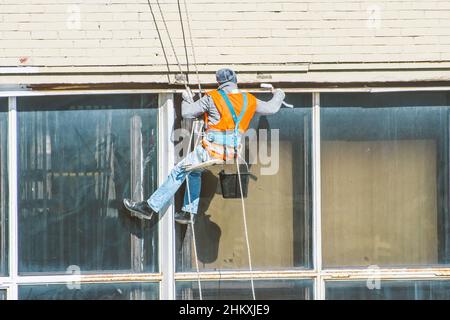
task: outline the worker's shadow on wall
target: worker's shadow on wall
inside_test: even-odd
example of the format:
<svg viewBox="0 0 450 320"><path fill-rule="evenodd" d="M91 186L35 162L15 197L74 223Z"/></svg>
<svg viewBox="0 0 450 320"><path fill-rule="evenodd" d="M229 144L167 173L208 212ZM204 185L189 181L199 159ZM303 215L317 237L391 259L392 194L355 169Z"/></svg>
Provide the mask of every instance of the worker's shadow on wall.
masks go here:
<svg viewBox="0 0 450 320"><path fill-rule="evenodd" d="M143 239L149 232L157 232L157 226L164 215L159 215L155 214L150 220L143 220L136 217L130 215L126 208L120 203L119 212L119 219L128 225L131 234L139 239Z"/></svg>
<svg viewBox="0 0 450 320"><path fill-rule="evenodd" d="M202 173L202 185L201 198L199 206L199 211L195 226L198 256L199 261L206 264L215 262L218 257L218 252L221 235L222 232L220 226L210 220L211 216L207 214L209 207L214 196L217 196L217 190L219 182L218 177L211 172L207 170Z"/></svg>
<svg viewBox="0 0 450 320"><path fill-rule="evenodd" d="M199 206L199 211L195 225L198 260L202 263L208 264L216 262L218 255L219 245L222 231L218 224L217 224L210 220L211 216L207 214L209 208L213 198L216 196L221 196L220 185L218 175L207 170L202 173L202 185L201 198ZM270 125L266 116L260 116L256 125L258 136L260 129L270 130ZM247 162L249 162L250 156L247 149L245 155L245 157ZM248 164L249 170L252 165Z"/></svg>
<svg viewBox="0 0 450 320"><path fill-rule="evenodd" d="M206 264L215 262L218 257L218 251L221 234L221 230L219 226L210 220L211 216L207 214L210 204L216 193L219 181L218 177L208 170L205 170L202 174L202 185L198 212L195 219L195 229L197 253L199 262ZM181 225L177 224L177 236L179 240L177 243L177 251L181 260L177 262L183 265L187 264L189 269L194 253L191 246L192 236L190 229L187 225ZM183 196L186 191L185 185L183 185L176 197L176 211L180 211L183 200Z"/></svg>

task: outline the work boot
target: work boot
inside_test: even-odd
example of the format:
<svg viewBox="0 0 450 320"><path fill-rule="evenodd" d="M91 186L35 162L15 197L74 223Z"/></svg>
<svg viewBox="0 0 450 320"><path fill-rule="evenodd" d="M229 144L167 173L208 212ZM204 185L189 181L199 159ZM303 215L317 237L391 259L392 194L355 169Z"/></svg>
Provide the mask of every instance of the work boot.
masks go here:
<svg viewBox="0 0 450 320"><path fill-rule="evenodd" d="M136 202L131 200L132 199L124 199L123 202L124 206L130 211L131 215L136 217L140 219L150 220L156 212L152 210L150 206L148 205L147 201Z"/></svg>
<svg viewBox="0 0 450 320"><path fill-rule="evenodd" d="M183 211L182 211L180 212L175 213L174 217L176 222L182 224L189 224L193 223L193 218L194 218L193 214L191 219L191 213Z"/></svg>

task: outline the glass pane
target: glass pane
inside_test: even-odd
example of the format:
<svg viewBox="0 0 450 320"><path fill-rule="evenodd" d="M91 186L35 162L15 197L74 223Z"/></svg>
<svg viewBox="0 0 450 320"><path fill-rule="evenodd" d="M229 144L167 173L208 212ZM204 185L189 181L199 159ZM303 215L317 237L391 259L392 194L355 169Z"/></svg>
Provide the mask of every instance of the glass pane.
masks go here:
<svg viewBox="0 0 450 320"><path fill-rule="evenodd" d="M429 281L425 280L411 281L396 280L394 281L382 281L377 284L371 279L367 281L332 281L326 283L326 299L333 300L387 300L391 299L396 300L450 300L450 281Z"/></svg>
<svg viewBox="0 0 450 320"><path fill-rule="evenodd" d="M5 290L0 290L0 300L7 300L7 291Z"/></svg>
<svg viewBox="0 0 450 320"><path fill-rule="evenodd" d="M110 95L102 96L36 97L19 99L19 197L19 269L20 273L41 272L74 272L79 268L82 273L118 271L129 272L156 272L158 267L158 226L153 222L145 222L129 217L122 203L124 196L139 200L157 187L157 95Z"/></svg>
<svg viewBox="0 0 450 320"><path fill-rule="evenodd" d="M255 295L258 300L313 300L313 280L258 280L254 281L255 287ZM204 300L253 300L250 280L234 281L226 280L220 281L201 281L202 295ZM198 281L187 282L177 282L176 287L177 300L199 300Z"/></svg>
<svg viewBox="0 0 450 320"><path fill-rule="evenodd" d="M353 94L326 94L322 95L321 124L322 214L323 258L325 267L383 265L394 266L410 265L415 266L446 264L450 261L449 202L449 109L449 94L445 92L423 93Z"/></svg>
<svg viewBox="0 0 450 320"><path fill-rule="evenodd" d="M159 283L106 283L82 284L78 286L72 283L70 284L51 284L29 285L19 286L19 300L155 300L159 299Z"/></svg>
<svg viewBox="0 0 450 320"><path fill-rule="evenodd" d="M246 142L246 159L249 163L249 169L252 175L248 180L248 193L245 203L252 263L254 269L279 269L312 268L311 248L311 94L289 94L287 101L295 105L294 109L282 108L277 114L269 116L255 116L247 133L250 138ZM240 198L235 199L223 198L219 173L224 167L215 165L202 174L202 186L200 206L196 225L196 240L200 270L247 270L249 265L244 229L241 202ZM187 272L195 270L195 263L191 228L177 226L177 270ZM258 159L249 156L253 146L260 149ZM236 173L235 165L225 166L226 172ZM269 96L258 95L261 100L270 100ZM268 156L269 160L261 159L261 154ZM241 170L246 171L245 164Z"/></svg>
<svg viewBox="0 0 450 320"><path fill-rule="evenodd" d="M8 100L5 98L0 98L0 275L8 275L8 205L9 201L8 175L8 152L7 148L8 130Z"/></svg>

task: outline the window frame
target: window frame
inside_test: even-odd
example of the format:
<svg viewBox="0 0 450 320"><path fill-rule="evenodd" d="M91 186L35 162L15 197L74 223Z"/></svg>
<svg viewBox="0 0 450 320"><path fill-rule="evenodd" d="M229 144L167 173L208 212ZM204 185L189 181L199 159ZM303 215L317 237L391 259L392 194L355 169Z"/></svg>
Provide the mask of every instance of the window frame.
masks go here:
<svg viewBox="0 0 450 320"><path fill-rule="evenodd" d="M429 280L434 281L450 279L450 266L434 267L436 266L410 267L406 266L392 267L376 267L372 266L366 267L330 267L324 268L321 265L321 269L318 275L320 288L318 293L321 300L325 299L326 283L330 281L337 282L341 281L345 282L362 280L367 281L368 279L383 280ZM422 87L412 88L369 88L361 90L328 90L320 91L320 93L354 93L358 92L377 93L391 92L392 93L429 91L450 91L448 87ZM320 242L321 240L321 226L318 225L318 236ZM316 147L320 149L320 130ZM320 207L321 198L315 199ZM320 220L321 216L320 209L317 213ZM320 112L319 114L318 124L320 127ZM320 188L315 192L320 193ZM318 166L321 166L319 161Z"/></svg>
<svg viewBox="0 0 450 320"><path fill-rule="evenodd" d="M307 177L310 195L308 195L307 200L304 201L308 209L304 209L305 217L309 218L308 224L305 223L305 233L307 236L309 245L300 245L304 251L307 251L306 263L302 265L298 265L289 267L280 266L260 267L253 265L253 272L250 274L254 274L258 277L266 277L267 274L283 274L284 271L288 271L288 274L293 273L302 276L310 271L314 269L313 236L313 214L312 175L313 162L312 151L312 129L312 116L313 95L309 92L302 92L292 91L289 93L298 94L298 93L303 94L303 97L298 98L302 103L296 110L307 109L308 122L308 126L305 125L304 129L308 132L305 135L310 143L306 146L302 146L307 154L308 156L308 164L306 169L308 173L308 177ZM235 274L239 279L239 274L243 272L247 272L245 265L240 268L225 267L223 268L206 268L204 269L200 268L200 276L196 278L201 278L205 275L211 275L213 278L215 274ZM183 265L181 268L177 268L181 263L182 265L187 261L188 266L190 261L194 256L193 252L189 252L186 256L181 259L177 256L176 274L180 276L182 279L187 275L194 273L196 274L194 262L192 265L192 270L183 270ZM186 234L182 242L179 238L176 241L176 245L182 247L177 249L184 251L186 247L194 246L192 242L193 236L192 229L187 229ZM269 97L261 97L257 94L263 94L267 95L267 90L264 91L248 89L247 91L255 95L259 99L265 99ZM189 122L186 124L181 123L180 127L189 131L192 129ZM255 117L252 121L258 121L258 117L256 114ZM238 222L238 226L242 227L242 222ZM179 95L179 103L181 103L181 95ZM246 205L247 211L250 211L247 203ZM239 206L239 214L241 214L241 206ZM199 253L201 246L197 244ZM250 238L250 247L252 247L252 241ZM250 124L249 130L254 127ZM286 107L285 111L290 111ZM249 229L251 229L252 225L249 225ZM176 238L180 233L176 233ZM289 103L294 103L293 101L289 101ZM267 116L261 115L262 118ZM295 226L295 222L291 225ZM247 257L247 252L244 256ZM304 175L307 175L305 171ZM294 247L294 253L296 250Z"/></svg>
<svg viewBox="0 0 450 320"><path fill-rule="evenodd" d="M261 282L265 282L270 283L277 284L277 281L281 282L282 281L287 281L287 282L291 281L291 285L292 284L302 281L305 281L310 283L312 295L314 298L314 279L310 277L286 277L284 278L276 277L274 278L259 278L255 280L256 283ZM218 287L217 285L217 290L220 290L225 287L225 291L227 286L233 286L233 282L235 284L239 282L249 282L250 278L242 277L238 279L235 278L229 279L222 278L213 280L205 280L209 285L213 284L215 285L217 280ZM180 280L176 282L178 286L185 283L194 283L198 281L193 280ZM247 291L247 288L240 287L238 290L243 290ZM257 292L259 289L257 284L255 288ZM251 295L250 288L247 293ZM306 285L303 289L307 289ZM259 295L256 295L257 300ZM278 299L277 297L273 299Z"/></svg>
<svg viewBox="0 0 450 320"><path fill-rule="evenodd" d="M53 283L57 284L72 283L101 283L124 282L151 282L158 283L159 289L159 296L162 297L162 288L163 270L166 258L162 256L162 251L159 250L159 273L147 273L135 274L127 273L72 275L53 275L44 273L37 275L20 275L18 271L18 264L19 260L18 249L18 167L16 166L18 154L18 147L17 98L23 96L72 95L81 94L85 95L108 94L128 94L132 93L141 94L153 94L156 92L132 92L126 91L113 92L110 91L106 92L58 92L51 94L22 92L11 95L0 94L8 97L8 140L9 208L8 245L9 255L9 272L7 277L0 277L0 289L7 289L7 296L8 300L18 300L18 286L23 285ZM158 143L158 165L160 169L158 173L158 184L160 184L166 173L162 164L167 163L166 152L161 152L162 143ZM161 103L162 99L160 94L158 94L158 117L157 121L158 135L161 135L164 128L160 123L161 115L167 113L168 103L162 107ZM159 237L163 233L162 228L159 228ZM165 217L174 215L167 214ZM164 218L161 220L168 220Z"/></svg>
<svg viewBox="0 0 450 320"><path fill-rule="evenodd" d="M10 300L9 295L9 291L10 291L8 286L0 286L0 291L5 291L6 293L6 300ZM1 298L0 300L1 302Z"/></svg>
<svg viewBox="0 0 450 320"><path fill-rule="evenodd" d="M401 276L395 273L387 274L387 271L382 271L376 278L372 276L365 277L361 274L357 277L352 277L346 280L340 279L327 279L324 284L331 283L345 283L349 284L353 282L358 282L358 283L366 281L366 283L375 281L380 281L380 285L382 286L382 281L387 281L391 283L391 284L397 281L400 282L407 281L413 283L422 281L437 282L441 281L450 282L450 277L436 277L431 274L427 274L423 273L420 277L418 273L410 272L412 273L406 272ZM377 288L373 288L375 289L370 290L377 290ZM326 290L326 286L324 289Z"/></svg>
<svg viewBox="0 0 450 320"><path fill-rule="evenodd" d="M145 284L158 285L158 291L155 290L155 293L160 294L160 288L161 284L160 281L153 281L149 280L141 281L127 281L126 279L122 281L106 281L98 279L91 281L85 281L77 283L67 282L48 282L46 283L41 281L37 282L20 283L18 289L23 288L27 286L36 286L59 285L66 285L67 287L79 285L81 288L81 285L108 285L120 285L118 284L127 285L131 285L135 284L140 285Z"/></svg>
<svg viewBox="0 0 450 320"><path fill-rule="evenodd" d="M342 173L334 182L335 186L344 181L348 183L354 179L358 180L356 185L365 184L372 178L378 190L382 185L374 175L361 175L361 170L367 165L366 161L375 159L389 163L403 151L404 142L430 143L434 145L433 153L421 152L422 155L430 155L429 163L436 164L427 174L424 182L437 189L432 192L423 194L436 208L427 207L429 215L419 215L428 219L423 225L432 224L433 229L426 233L434 238L426 243L431 247L425 252L434 252L428 256L424 254L407 254L396 256L387 252L381 257L376 257L375 250L367 249L367 260L363 261L361 247L371 244L376 247L374 234L368 234L363 245L357 246L360 254L357 256L348 251L339 256L331 249L338 238L335 235L357 230L353 228L346 228L341 221L338 228L330 222L337 213L342 211L342 205L346 202L333 202L324 194L322 200L327 209L324 213L324 219L329 218L324 225L334 235L328 238L325 230L323 237L326 241L324 257L324 269L353 269L361 267L367 268L371 265L380 265L383 269L404 268L440 268L448 263L448 233L445 229L449 228L448 217L448 181L447 177L448 167L448 128L450 92L400 92L370 95L366 93L348 94L325 94L322 101L322 127L322 145L328 156L323 162L328 165L323 171L331 182L337 167L347 162L329 156L336 153L336 147L340 143L366 147L368 152L362 161L358 157L358 173L350 180L342 180ZM422 238L406 232L394 224L392 228L398 231L401 237L410 237L410 244ZM394 219L409 217L410 212L400 209L398 213L392 212ZM364 193L364 199L380 202L380 195ZM397 176L391 170L389 175L393 180L408 176L414 169ZM358 214L358 210L352 210L351 205L347 209L353 213L342 220L349 222ZM375 222L376 234L382 234L380 241L384 241L382 225ZM386 189L390 189L394 200L403 193L395 193L396 189L386 185ZM353 246L348 238L340 249L347 250ZM387 240L395 251L401 248L391 239ZM333 195L337 188L324 186L324 190ZM370 212L373 208L364 201L359 203ZM419 224L415 221L410 227L417 228L424 234L424 229L420 229ZM408 157L413 160L420 155L415 151ZM354 224L361 224L368 216L364 215ZM408 245L405 252L409 252L416 245ZM372 170L385 170L384 165ZM328 153L326 148L329 144L333 146ZM416 191L408 194L409 197L417 195ZM387 205L385 212L393 208ZM347 165L344 170L353 170ZM411 165L420 163L414 160ZM377 215L371 217L377 220ZM415 180L415 187L419 181Z"/></svg>
<svg viewBox="0 0 450 320"><path fill-rule="evenodd" d="M450 280L450 267L396 268L382 268L375 270L364 268L322 268L321 209L320 130L320 94L331 92L385 92L450 91L450 87L366 88L339 88L341 89L311 88L307 89L291 88L284 90L288 93L309 93L313 94L312 113L312 159L313 253L313 270L286 270L210 272L175 272L175 232L173 214L174 209L172 205L161 219L159 231L159 256L160 272L149 274L111 274L74 276L70 275L52 275L18 276L17 213L17 169L15 165L17 157L17 97L24 96L89 94L106 94L155 93L159 94L158 113L158 133L160 141L158 145L159 184L165 178L174 163L174 143L168 143L175 117L174 104L174 95L182 90L116 90L39 92L23 91L0 92L0 97L8 97L9 108L8 115L8 140L9 196L9 224L8 228L9 248L9 276L0 277L0 289L7 291L7 298L15 301L18 297L18 286L25 284L54 283L64 283L78 281L82 283L125 282L159 282L160 299L171 300L176 298L175 281L193 281L236 280L253 278L261 280L282 279L309 279L314 281L314 300L325 300L325 281L340 281L365 280L375 276L382 280ZM254 92L264 91L259 89Z"/></svg>
<svg viewBox="0 0 450 320"><path fill-rule="evenodd" d="M2 244L0 250L5 249L6 252L2 252L0 259L2 260L1 263L0 277L9 277L9 244L9 225L8 221L9 215L9 195L8 195L7 199L2 200L7 203L6 207L8 212L4 212L5 216L0 218L2 220L1 223L5 223L0 231L0 237L2 240ZM9 149L8 142L8 138L3 137L0 142L0 149L4 141L6 141L6 157L0 160L1 161L7 160L1 164L3 167L6 163L6 181L0 182L2 186L2 193L4 188L8 188L7 189L6 193L9 194L9 171L8 150ZM6 128L7 128L6 132L8 137L8 121L9 109L8 111L9 102L9 98L0 97L2 101L2 108L6 107ZM1 152L0 156L5 157Z"/></svg>

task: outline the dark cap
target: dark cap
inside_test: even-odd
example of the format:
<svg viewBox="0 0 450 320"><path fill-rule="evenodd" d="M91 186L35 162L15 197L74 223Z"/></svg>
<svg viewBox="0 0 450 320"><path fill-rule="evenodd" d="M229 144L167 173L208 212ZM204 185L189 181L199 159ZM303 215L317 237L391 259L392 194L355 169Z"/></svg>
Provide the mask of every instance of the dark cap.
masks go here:
<svg viewBox="0 0 450 320"><path fill-rule="evenodd" d="M236 74L233 70L229 69L221 69L216 72L216 79L219 84L223 84L223 83L231 81L232 82L237 83L237 78Z"/></svg>

